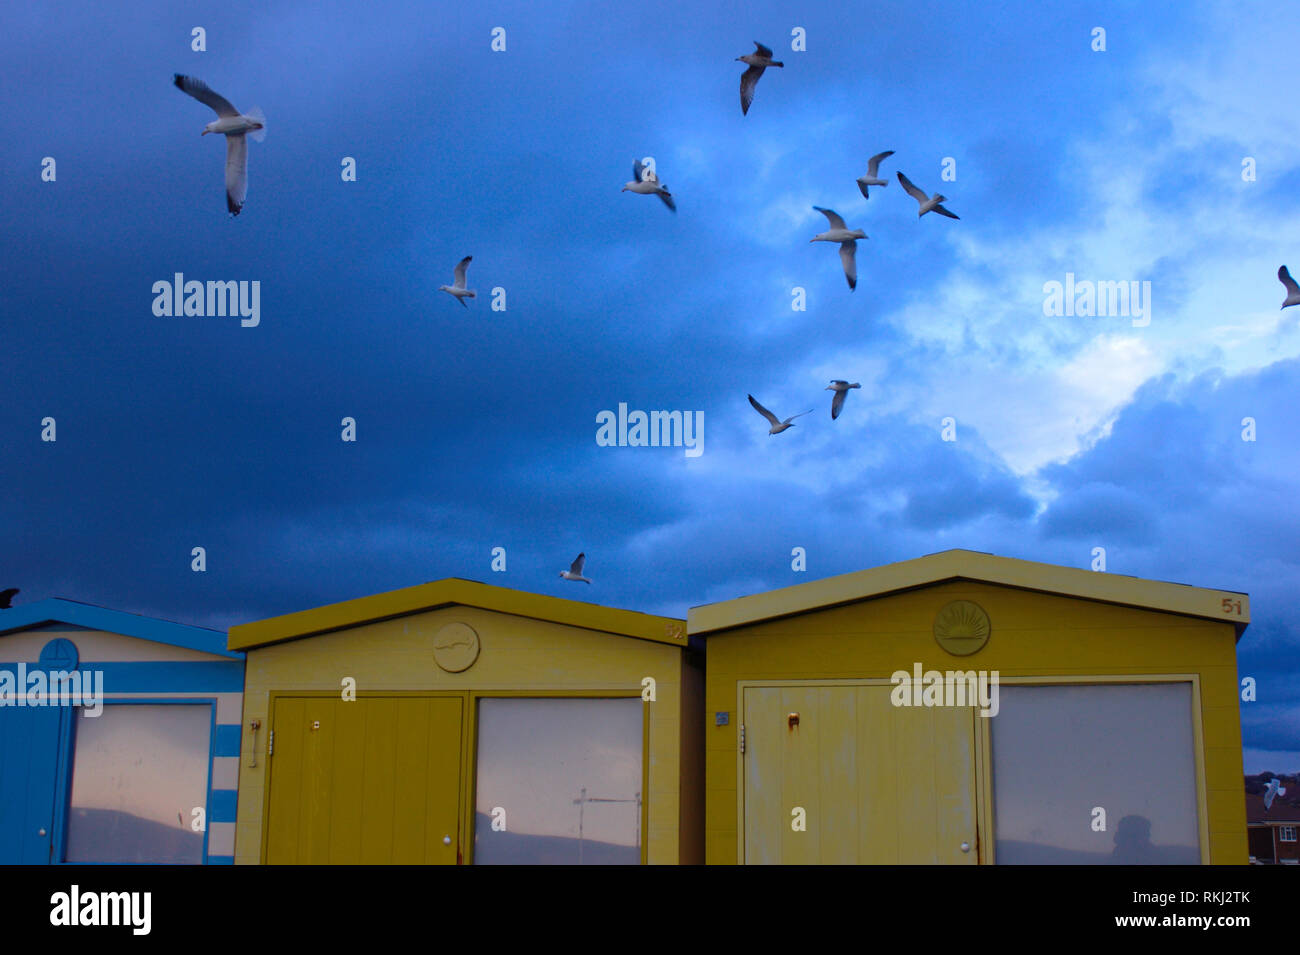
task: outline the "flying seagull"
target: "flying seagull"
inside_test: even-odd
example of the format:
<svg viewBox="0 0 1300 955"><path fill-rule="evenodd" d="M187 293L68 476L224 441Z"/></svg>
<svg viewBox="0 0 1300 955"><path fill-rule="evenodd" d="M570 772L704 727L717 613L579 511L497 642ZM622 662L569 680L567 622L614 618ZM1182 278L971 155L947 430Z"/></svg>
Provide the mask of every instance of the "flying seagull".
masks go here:
<svg viewBox="0 0 1300 955"><path fill-rule="evenodd" d="M201 80L175 73L174 84L177 88L213 109L219 118L206 125L201 135L220 133L226 136L227 155L226 162L226 186L228 211L233 215L238 215L244 203L247 190L247 146L246 135L252 135L255 141L261 142L265 136L265 117L256 106L243 115L226 99L213 91Z"/></svg>
<svg viewBox="0 0 1300 955"><path fill-rule="evenodd" d="M1280 781L1277 777L1273 777L1268 782L1266 790L1263 796L1265 811L1269 810L1276 796L1286 794L1286 788L1280 786Z"/></svg>
<svg viewBox="0 0 1300 955"><path fill-rule="evenodd" d="M887 187L888 180L878 178L878 168L881 161L894 154L893 149L876 154L869 159L868 166L868 171L866 175L856 180L864 198L868 198L868 186Z"/></svg>
<svg viewBox="0 0 1300 955"><path fill-rule="evenodd" d="M476 297L476 291L466 289L466 271L469 264L472 260L472 256L465 256L454 269L454 281L452 286L440 285L439 290L449 293L457 299L463 307L469 307L464 299Z"/></svg>
<svg viewBox="0 0 1300 955"><path fill-rule="evenodd" d="M560 572L559 576L564 579L574 581L581 581L589 584L593 583L589 579L582 575L585 561L585 553L580 553L571 565L570 570Z"/></svg>
<svg viewBox="0 0 1300 955"><path fill-rule="evenodd" d="M928 212L933 211L954 219L960 218L952 213L940 204L946 200L945 196L937 193L932 197L927 196L922 190L917 187L900 171L897 176L905 191L911 196L918 201L920 208L918 214L918 218Z"/></svg>
<svg viewBox="0 0 1300 955"><path fill-rule="evenodd" d="M850 383L845 380L832 380L830 385L824 390L831 390L835 392L831 408L831 416L833 420L838 417L843 407L849 389L856 389L861 387L860 383Z"/></svg>
<svg viewBox="0 0 1300 955"><path fill-rule="evenodd" d="M829 230L814 237L810 242L823 241L840 243L840 256L847 281L851 290L855 290L857 278L855 261L856 239L865 239L869 237L860 230L848 230L843 219L832 210L814 206L813 208L827 217L831 226Z"/></svg>
<svg viewBox="0 0 1300 955"><path fill-rule="evenodd" d="M1287 290L1287 296L1281 307L1284 308L1295 305L1300 304L1300 287L1291 276L1287 267L1284 265L1279 268L1277 275L1279 279Z"/></svg>
<svg viewBox="0 0 1300 955"><path fill-rule="evenodd" d="M11 599L20 592L18 588L10 588L0 592L0 609L11 609Z"/></svg>
<svg viewBox="0 0 1300 955"><path fill-rule="evenodd" d="M631 191L637 194L654 194L660 197L670 210L676 212L675 204L671 194L665 186L659 182L653 169L646 166L639 160L634 160L634 180L626 184L621 191Z"/></svg>
<svg viewBox="0 0 1300 955"><path fill-rule="evenodd" d="M802 413L794 415L782 421L766 408L759 403L752 395L747 395L750 404L764 417L770 422L769 436L777 434L793 426L792 422L795 418L812 413L812 409Z"/></svg>
<svg viewBox="0 0 1300 955"><path fill-rule="evenodd" d="M741 76L740 92L742 109L742 114L746 115L753 99L756 85L766 68L770 66L783 67L783 63L772 59L773 51L755 40L756 53L736 57L737 61L746 63L750 66Z"/></svg>

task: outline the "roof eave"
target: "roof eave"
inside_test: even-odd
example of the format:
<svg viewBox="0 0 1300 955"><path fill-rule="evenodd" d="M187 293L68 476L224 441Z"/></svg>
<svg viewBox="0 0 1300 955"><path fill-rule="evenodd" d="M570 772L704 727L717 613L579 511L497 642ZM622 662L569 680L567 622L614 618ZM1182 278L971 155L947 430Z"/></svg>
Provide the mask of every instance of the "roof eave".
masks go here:
<svg viewBox="0 0 1300 955"><path fill-rule="evenodd" d="M0 611L0 635L51 625L65 624L193 650L242 661L243 654L227 648L222 631L198 627L60 598L50 598Z"/></svg>
<svg viewBox="0 0 1300 955"><path fill-rule="evenodd" d="M463 606L557 623L627 637L685 647L687 640L685 621L510 589L459 578L445 579L238 625L229 629L227 647L245 651L277 643L304 638L454 606Z"/></svg>
<svg viewBox="0 0 1300 955"><path fill-rule="evenodd" d="M1028 561L963 550L951 550L910 560L689 609L689 632L708 635L958 580L998 585L1234 624L1236 641L1249 624L1249 595L1233 591L1215 590Z"/></svg>

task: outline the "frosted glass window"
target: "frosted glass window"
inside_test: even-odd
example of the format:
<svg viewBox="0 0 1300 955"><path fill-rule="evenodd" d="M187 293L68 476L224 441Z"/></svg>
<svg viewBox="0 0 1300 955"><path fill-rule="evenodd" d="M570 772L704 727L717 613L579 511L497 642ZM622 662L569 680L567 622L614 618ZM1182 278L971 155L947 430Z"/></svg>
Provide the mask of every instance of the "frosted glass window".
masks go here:
<svg viewBox="0 0 1300 955"><path fill-rule="evenodd" d="M991 724L996 854L998 864L1200 864L1200 854L1195 770L1191 684L1185 683L1135 685L1000 686L1000 709ZM1093 807L1105 808L1106 831L1092 831Z"/></svg>
<svg viewBox="0 0 1300 955"><path fill-rule="evenodd" d="M479 864L636 864L640 863L642 774L643 702L636 699L502 698L479 700L474 863Z"/></svg>
<svg viewBox="0 0 1300 955"><path fill-rule="evenodd" d="M203 833L192 830L193 808L206 808L212 717L211 705L139 705L106 704L98 717L89 717L79 708L65 859L70 862L155 863L203 863Z"/></svg>

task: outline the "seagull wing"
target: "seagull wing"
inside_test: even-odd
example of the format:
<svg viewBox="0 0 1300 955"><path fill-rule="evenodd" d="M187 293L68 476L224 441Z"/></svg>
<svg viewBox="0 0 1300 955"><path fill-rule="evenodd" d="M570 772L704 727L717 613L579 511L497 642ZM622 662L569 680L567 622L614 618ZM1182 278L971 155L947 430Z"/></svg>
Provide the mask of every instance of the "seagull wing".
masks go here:
<svg viewBox="0 0 1300 955"><path fill-rule="evenodd" d="M1300 295L1300 287L1292 277L1289 272L1287 266L1283 265L1278 269L1278 277L1286 289L1289 297L1292 295Z"/></svg>
<svg viewBox="0 0 1300 955"><path fill-rule="evenodd" d="M238 215L245 201L247 186L247 142L244 134L227 135L226 185L228 210L232 215Z"/></svg>
<svg viewBox="0 0 1300 955"><path fill-rule="evenodd" d="M814 409L810 409L806 411L795 415L793 415L784 422L782 423L787 423L793 421L795 418L813 413Z"/></svg>
<svg viewBox="0 0 1300 955"><path fill-rule="evenodd" d="M645 167L641 160L637 159L634 162L634 173L633 178L635 182L639 182L643 181L643 175Z"/></svg>
<svg viewBox="0 0 1300 955"><path fill-rule="evenodd" d="M18 588L11 588L0 591L0 608L9 608L12 598L20 592Z"/></svg>
<svg viewBox="0 0 1300 955"><path fill-rule="evenodd" d="M769 48L755 40L756 51L763 56L769 58L773 57L773 51Z"/></svg>
<svg viewBox="0 0 1300 955"><path fill-rule="evenodd" d="M864 181L866 178L872 178L872 176L860 177L857 181L860 190L864 198L869 198L868 188Z"/></svg>
<svg viewBox="0 0 1300 955"><path fill-rule="evenodd" d="M847 229L845 221L836 213L832 210L814 206L813 208L827 217L832 228L839 229Z"/></svg>
<svg viewBox="0 0 1300 955"><path fill-rule="evenodd" d="M746 114L752 102L757 82L763 73L765 68L760 66L751 66L741 75L740 92L742 108L742 114Z"/></svg>
<svg viewBox="0 0 1300 955"><path fill-rule="evenodd" d="M882 152L871 157L868 164L868 176L871 178L878 178L878 168L881 161L886 158L894 154L893 150Z"/></svg>
<svg viewBox="0 0 1300 955"><path fill-rule="evenodd" d="M920 203L928 201L929 197L921 190L917 187L900 171L897 175L898 180L906 192Z"/></svg>
<svg viewBox="0 0 1300 955"><path fill-rule="evenodd" d="M831 412L831 416L833 420L838 417L843 407L847 394L847 390L837 390L833 397Z"/></svg>
<svg viewBox="0 0 1300 955"><path fill-rule="evenodd" d="M466 256L457 265L454 270L454 282L453 287L460 289L466 289L466 273L468 265L472 260L472 256Z"/></svg>
<svg viewBox="0 0 1300 955"><path fill-rule="evenodd" d="M959 219L959 217L948 210L942 205L936 205L932 211L953 219Z"/></svg>
<svg viewBox="0 0 1300 955"><path fill-rule="evenodd" d="M240 115L238 110L226 99L212 90L201 80L179 74L174 74L174 85L179 89L213 109L221 117L231 117Z"/></svg>
<svg viewBox="0 0 1300 955"><path fill-rule="evenodd" d="M783 423L771 412L759 403L752 395L747 395L748 399L751 405L774 426L779 425Z"/></svg>
<svg viewBox="0 0 1300 955"><path fill-rule="evenodd" d="M585 562L585 552L579 554L577 558L572 562L570 569L570 573L580 575L583 573L583 569Z"/></svg>
<svg viewBox="0 0 1300 955"><path fill-rule="evenodd" d="M848 241L840 243L840 255L844 271L851 291L856 289L857 275L855 256L856 241Z"/></svg>
<svg viewBox="0 0 1300 955"><path fill-rule="evenodd" d="M660 188L656 193L672 212L676 212L676 206L671 194L665 188Z"/></svg>

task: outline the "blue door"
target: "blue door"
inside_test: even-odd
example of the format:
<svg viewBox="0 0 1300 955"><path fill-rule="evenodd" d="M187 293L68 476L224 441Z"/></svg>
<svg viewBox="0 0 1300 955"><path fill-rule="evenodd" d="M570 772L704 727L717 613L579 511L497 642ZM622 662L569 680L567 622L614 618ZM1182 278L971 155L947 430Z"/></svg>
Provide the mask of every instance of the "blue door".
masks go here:
<svg viewBox="0 0 1300 955"><path fill-rule="evenodd" d="M56 800L60 763L62 719L67 708L59 706L2 706L0 710L0 864L47 864L52 861L51 848L54 841Z"/></svg>

